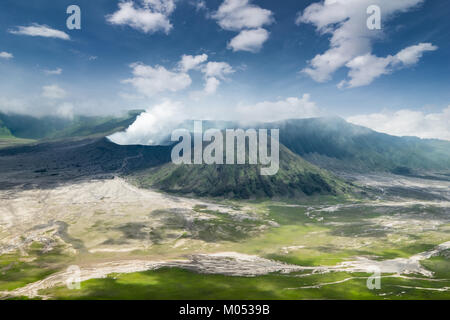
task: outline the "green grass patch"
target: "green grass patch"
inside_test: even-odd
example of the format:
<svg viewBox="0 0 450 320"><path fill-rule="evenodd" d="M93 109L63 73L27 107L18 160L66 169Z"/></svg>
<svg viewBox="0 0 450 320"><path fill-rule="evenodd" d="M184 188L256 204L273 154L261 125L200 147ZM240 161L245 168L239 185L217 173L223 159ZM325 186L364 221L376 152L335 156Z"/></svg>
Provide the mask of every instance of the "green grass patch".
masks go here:
<svg viewBox="0 0 450 320"><path fill-rule="evenodd" d="M159 270L129 274L113 275L103 279L94 279L83 282L80 290L70 290L64 287L41 290L41 294L49 295L57 299L136 299L140 300L181 299L191 300L196 299L204 300L221 299L229 300L234 299L244 300L257 299L267 299L271 300L284 299L290 300L315 299L450 299L449 293L445 292L407 289L399 286L408 286L423 285L420 280L414 280L390 278L382 278L382 290L369 290L366 285L367 274L330 273L300 277L293 275L273 274L255 277L231 277L220 275L206 275L175 268L164 268Z"/></svg>
<svg viewBox="0 0 450 320"><path fill-rule="evenodd" d="M41 280L58 271L69 261L70 257L69 257L63 253L61 248L56 248L50 252L42 253L42 244L35 242L30 245L28 252L29 256L24 257L17 253L5 254L0 256L0 291L8 291L25 286L27 284Z"/></svg>

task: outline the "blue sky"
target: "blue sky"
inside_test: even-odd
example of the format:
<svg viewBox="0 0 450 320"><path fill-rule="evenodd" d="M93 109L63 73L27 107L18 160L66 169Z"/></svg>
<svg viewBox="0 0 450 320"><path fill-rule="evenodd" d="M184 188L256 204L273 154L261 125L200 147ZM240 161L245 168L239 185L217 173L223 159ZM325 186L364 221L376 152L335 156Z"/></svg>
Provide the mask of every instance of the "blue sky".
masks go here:
<svg viewBox="0 0 450 320"><path fill-rule="evenodd" d="M140 0L52 1L2 0L0 4L0 110L38 115L109 114L128 109L144 108L150 111L159 106L173 105L173 113L162 117L227 118L273 120L285 117L303 117L323 115L337 115L378 130L395 134L449 139L450 113L450 67L449 63L450 43L450 3L446 1L418 0L374 1L362 0L310 1L288 0L281 1L255 0ZM66 8L73 3L81 7L81 30L68 30L66 26ZM377 3L381 9L382 30L368 30L366 7ZM184 67L180 61L183 55L192 57L190 67ZM410 117L412 123L405 123L405 117Z"/></svg>

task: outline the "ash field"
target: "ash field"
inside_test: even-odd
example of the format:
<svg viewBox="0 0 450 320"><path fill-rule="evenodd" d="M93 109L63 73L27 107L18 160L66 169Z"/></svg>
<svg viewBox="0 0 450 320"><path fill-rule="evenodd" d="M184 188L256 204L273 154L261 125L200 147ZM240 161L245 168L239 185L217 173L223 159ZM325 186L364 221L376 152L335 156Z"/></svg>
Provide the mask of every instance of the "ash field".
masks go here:
<svg viewBox="0 0 450 320"><path fill-rule="evenodd" d="M167 175L167 147L117 146L102 137L53 141L11 146L0 149L0 296L4 299L316 299L450 299L450 178L445 174L399 175L391 172L327 171L312 164L305 164L304 175L311 171L322 176L335 192L280 194L271 197L261 196L238 197L239 193L229 193L215 197L165 188L169 185L151 179L158 169ZM79 269L80 289L69 288L66 283L72 276L73 265ZM380 288L369 289L366 283L376 269L380 272ZM293 161L290 156L284 156L285 161Z"/></svg>

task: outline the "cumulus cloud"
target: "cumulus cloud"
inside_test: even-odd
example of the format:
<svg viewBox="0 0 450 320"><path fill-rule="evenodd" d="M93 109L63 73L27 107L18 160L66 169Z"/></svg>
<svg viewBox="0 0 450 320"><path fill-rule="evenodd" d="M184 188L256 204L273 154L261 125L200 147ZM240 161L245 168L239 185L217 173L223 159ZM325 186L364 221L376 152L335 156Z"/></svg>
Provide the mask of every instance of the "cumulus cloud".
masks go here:
<svg viewBox="0 0 450 320"><path fill-rule="evenodd" d="M65 98L67 94L65 90L61 88L57 85L50 85L48 86L44 86L42 89L42 96L49 99L61 99Z"/></svg>
<svg viewBox="0 0 450 320"><path fill-rule="evenodd" d="M261 50L264 43L269 37L269 32L262 28L251 30L243 30L235 37L229 42L228 47L235 51L246 51L255 53Z"/></svg>
<svg viewBox="0 0 450 320"><path fill-rule="evenodd" d="M179 63L179 67L181 71L185 72L198 68L199 65L207 61L208 57L208 55L204 54L195 56L189 55L183 55L180 62Z"/></svg>
<svg viewBox="0 0 450 320"><path fill-rule="evenodd" d="M213 77L209 77L211 78L207 78L206 81L204 90L205 94L210 95L215 93L220 84L220 82L217 78Z"/></svg>
<svg viewBox="0 0 450 320"><path fill-rule="evenodd" d="M236 37L232 39L228 45L228 47L234 51L246 51L255 53L261 49L263 44L269 37L269 32L261 27L265 25L269 25L274 22L273 14L270 10L264 9L258 6L251 4L249 0L225 0L211 17L216 20L220 27L225 30L241 32Z"/></svg>
<svg viewBox="0 0 450 320"><path fill-rule="evenodd" d="M227 63L225 62L209 62L203 67L202 71L205 75L207 77L214 77L222 79L225 79L226 75L230 74L234 72L233 68Z"/></svg>
<svg viewBox="0 0 450 320"><path fill-rule="evenodd" d="M173 128L186 118L186 114L183 113L183 106L180 102L176 102L169 100L165 100L165 101L151 108L138 116L134 123L123 132L119 132L109 136L109 139L116 144L125 145L133 144L148 145L160 144L170 133Z"/></svg>
<svg viewBox="0 0 450 320"><path fill-rule="evenodd" d="M134 63L129 66L133 69L133 78L123 80L123 83L132 84L140 94L150 97L163 92L176 92L184 89L190 86L192 81L188 71L197 70L204 74L205 84L205 88L202 93L196 92L190 95L195 99L199 99L202 95L215 93L222 80L227 80L226 76L234 72L233 68L228 63L222 62L206 62L208 58L207 54L197 55L198 56L183 55L177 65L173 70L168 70L164 67L158 65L154 66L149 66L142 63Z"/></svg>
<svg viewBox="0 0 450 320"><path fill-rule="evenodd" d="M119 3L119 9L112 14L107 16L106 18L109 23L116 25L130 26L130 27L145 33L151 34L160 31L168 34L173 27L169 19L169 17L175 9L175 5L174 0L141 0L141 4L139 6L132 1L124 1Z"/></svg>
<svg viewBox="0 0 450 320"><path fill-rule="evenodd" d="M44 70L44 73L48 75L61 75L63 70L61 68L57 68L53 70Z"/></svg>
<svg viewBox="0 0 450 320"><path fill-rule="evenodd" d="M14 57L13 54L6 52L0 52L0 58L5 59L12 59Z"/></svg>
<svg viewBox="0 0 450 320"><path fill-rule="evenodd" d="M66 40L70 40L70 36L66 33L62 31L51 28L45 25L42 25L35 23L29 26L19 26L14 29L9 30L10 34L23 35L38 37L37 36L41 37L52 38Z"/></svg>
<svg viewBox="0 0 450 320"><path fill-rule="evenodd" d="M368 127L376 131L398 136L414 136L422 138L430 138L446 140L450 140L450 105L448 107L437 113L425 113L421 111L417 111L405 109L394 112L386 111L380 113L376 113L364 115L360 115L349 117L347 120L352 123Z"/></svg>
<svg viewBox="0 0 450 320"><path fill-rule="evenodd" d="M380 58L370 54L365 55L356 57L346 64L347 67L350 68L349 74L350 80L345 80L341 81L338 85L339 88L350 87L355 87L367 85L371 83L374 79L384 74L387 74L391 72L391 69L387 68L391 65L391 56L384 58Z"/></svg>
<svg viewBox="0 0 450 320"><path fill-rule="evenodd" d="M214 94L219 86L222 80L226 80L228 75L234 73L235 71L228 63L224 62L208 62L201 70L205 77L205 83L204 94L209 95Z"/></svg>
<svg viewBox="0 0 450 320"><path fill-rule="evenodd" d="M420 44L408 47L400 51L400 52L395 55L394 59L394 63L397 63L397 61L407 66L417 64L425 51L434 51L438 49L438 47L433 45L430 43L420 43Z"/></svg>
<svg viewBox="0 0 450 320"><path fill-rule="evenodd" d="M225 0L213 16L213 18L217 20L219 25L226 30L239 31L245 28L249 29L254 28L258 28L262 26L273 22L272 12L269 10L263 9L255 5L249 4L249 0Z"/></svg>
<svg viewBox="0 0 450 320"><path fill-rule="evenodd" d="M346 65L350 70L348 74L350 79L341 81L338 86L341 88L346 87L352 88L370 84L375 79L382 75L389 74L399 68L412 66L417 63L422 56L424 52L437 50L437 47L429 43L420 43L420 44L406 48L402 50L394 56L381 57L377 57L371 54L356 57L347 63Z"/></svg>
<svg viewBox="0 0 450 320"><path fill-rule="evenodd" d="M123 80L124 83L128 83L133 85L139 93L149 97L159 93L167 91L174 92L184 89L191 85L192 81L190 77L187 73L168 70L162 66L156 66L154 67L146 65L142 63L134 63L129 66L133 69L133 78Z"/></svg>
<svg viewBox="0 0 450 320"><path fill-rule="evenodd" d="M191 93L190 97L194 100L199 100L202 98L216 93L220 85L224 80L228 80L227 75L234 73L235 71L228 63L224 62L207 62L200 70L204 75L205 81L205 85L202 91L195 91Z"/></svg>
<svg viewBox="0 0 450 320"><path fill-rule="evenodd" d="M359 74L359 65L372 62L378 65L368 71L377 77L385 73L392 72L392 68L387 72L386 68L393 63L389 61L392 57L379 58L372 55L372 41L382 36L382 30L369 30L366 25L367 16L366 9L373 4L373 0L326 0L319 3L313 3L297 16L297 24L304 23L313 24L319 33L331 35L329 48L326 52L317 55L309 62L309 66L302 70L317 82L325 82L331 79L333 73L343 66L351 68L350 73ZM381 7L383 22L389 20L394 14L407 11L423 3L425 0L378 0L377 5ZM423 48L412 46L401 51L397 54L396 59L406 65L418 63Z"/></svg>

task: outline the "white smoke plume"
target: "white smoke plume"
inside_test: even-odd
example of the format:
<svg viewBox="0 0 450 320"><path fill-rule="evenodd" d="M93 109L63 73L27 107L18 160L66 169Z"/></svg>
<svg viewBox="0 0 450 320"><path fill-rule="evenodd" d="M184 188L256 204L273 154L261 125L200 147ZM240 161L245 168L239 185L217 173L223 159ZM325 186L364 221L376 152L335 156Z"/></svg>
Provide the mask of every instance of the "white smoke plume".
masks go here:
<svg viewBox="0 0 450 320"><path fill-rule="evenodd" d="M136 120L126 131L113 134L109 138L113 143L124 145L157 145L165 143L173 130L180 127L183 122L189 120L232 121L242 124L249 124L253 122L270 122L295 118L309 118L323 115L323 113L311 99L309 94L304 94L301 98L293 97L277 101L266 101L257 103L252 105L244 104L240 104L234 107L225 108L205 108L201 106L191 106L188 108L180 102L165 100L161 103L150 108L145 112L138 116Z"/></svg>

